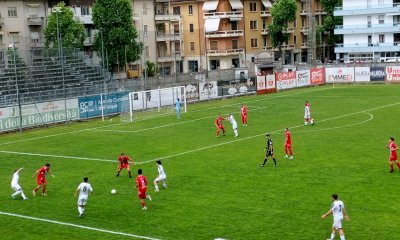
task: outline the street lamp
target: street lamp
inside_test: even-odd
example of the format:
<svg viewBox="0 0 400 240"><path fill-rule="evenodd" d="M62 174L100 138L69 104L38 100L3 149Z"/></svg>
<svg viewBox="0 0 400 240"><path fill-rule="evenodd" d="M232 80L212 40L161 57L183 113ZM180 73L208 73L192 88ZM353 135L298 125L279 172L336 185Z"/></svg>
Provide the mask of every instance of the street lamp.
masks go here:
<svg viewBox="0 0 400 240"><path fill-rule="evenodd" d="M144 36L144 26L143 21L144 23L144 17L143 19L144 12L147 12L147 8L142 10L141 11L141 25L142 31L142 40L144 48L143 51L143 60L142 67L144 67L144 87L148 86L147 85L147 76L146 59L145 45Z"/></svg>
<svg viewBox="0 0 400 240"><path fill-rule="evenodd" d="M16 95L19 111L19 122L20 120L19 127L19 131L22 132L22 110L20 97L19 92L18 77L17 70L16 55L15 40L15 36L13 36L13 41L10 45L9 48L13 47L13 55L14 67L15 79Z"/></svg>
<svg viewBox="0 0 400 240"><path fill-rule="evenodd" d="M57 45L58 49L59 59L61 66L62 83L63 89L64 99L65 117L65 123L67 124L68 119L67 116L67 112L66 93L65 83L64 68L63 59L62 40L60 35L59 26L59 13L61 13L62 12L61 7L54 7L54 11L56 14L56 18L57 36L57 40L58 44Z"/></svg>

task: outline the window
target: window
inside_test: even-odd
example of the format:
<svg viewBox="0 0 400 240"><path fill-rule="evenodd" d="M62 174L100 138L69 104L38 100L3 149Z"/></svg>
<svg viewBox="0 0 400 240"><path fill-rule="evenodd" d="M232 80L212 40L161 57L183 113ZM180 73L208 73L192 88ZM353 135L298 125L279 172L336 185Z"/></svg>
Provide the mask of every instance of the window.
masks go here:
<svg viewBox="0 0 400 240"><path fill-rule="evenodd" d="M385 35L381 34L379 36L379 43L384 43L385 41Z"/></svg>
<svg viewBox="0 0 400 240"><path fill-rule="evenodd" d="M189 15L192 15L193 13L193 6L191 5L189 5L188 8Z"/></svg>
<svg viewBox="0 0 400 240"><path fill-rule="evenodd" d="M143 3L142 8L142 13L143 15L147 15L147 4L145 3Z"/></svg>
<svg viewBox="0 0 400 240"><path fill-rule="evenodd" d="M368 45L371 46L372 44L372 35L368 35Z"/></svg>
<svg viewBox="0 0 400 240"><path fill-rule="evenodd" d="M293 23L294 28L297 28L297 19L295 19L295 21Z"/></svg>
<svg viewBox="0 0 400 240"><path fill-rule="evenodd" d="M189 24L189 28L191 33L195 32L194 31L194 25L193 24Z"/></svg>
<svg viewBox="0 0 400 240"><path fill-rule="evenodd" d="M384 24L384 15L379 15L378 20L379 18L379 24Z"/></svg>
<svg viewBox="0 0 400 240"><path fill-rule="evenodd" d="M257 21L250 21L250 29L255 30L257 30Z"/></svg>
<svg viewBox="0 0 400 240"><path fill-rule="evenodd" d="M11 17L17 17L17 8L15 7L8 7L8 16Z"/></svg>
<svg viewBox="0 0 400 240"><path fill-rule="evenodd" d="M143 28L143 34L144 36L148 36L148 25L144 25Z"/></svg>
<svg viewBox="0 0 400 240"><path fill-rule="evenodd" d="M257 11L257 4L255 2L251 2L249 3L250 5L250 11L253 12Z"/></svg>
<svg viewBox="0 0 400 240"><path fill-rule="evenodd" d="M81 15L83 16L91 14L89 12L89 7L87 6L81 6Z"/></svg>
<svg viewBox="0 0 400 240"><path fill-rule="evenodd" d="M264 18L262 21L262 29L267 29L267 22Z"/></svg>
<svg viewBox="0 0 400 240"><path fill-rule="evenodd" d="M232 21L230 22L231 24L231 30L238 30L238 22L236 21Z"/></svg>
<svg viewBox="0 0 400 240"><path fill-rule="evenodd" d="M38 7L34 6L30 6L28 9L28 13L30 18L37 18L38 16L38 9L39 11Z"/></svg>
<svg viewBox="0 0 400 240"><path fill-rule="evenodd" d="M237 39L233 39L235 40L232 40L232 49L238 49L239 47L239 41Z"/></svg>
<svg viewBox="0 0 400 240"><path fill-rule="evenodd" d="M372 21L372 17L371 16L367 16L367 22L368 28L370 28L372 24L371 21Z"/></svg>
<svg viewBox="0 0 400 240"><path fill-rule="evenodd" d="M145 54L146 58L149 58L149 46L145 46Z"/></svg>
<svg viewBox="0 0 400 240"><path fill-rule="evenodd" d="M189 67L189 72L198 72L198 61L194 60L192 61L188 61Z"/></svg>
<svg viewBox="0 0 400 240"><path fill-rule="evenodd" d="M265 36L263 39L263 46L266 47L267 47L267 39Z"/></svg>
<svg viewBox="0 0 400 240"><path fill-rule="evenodd" d="M210 41L210 50L218 50L218 41Z"/></svg>
<svg viewBox="0 0 400 240"><path fill-rule="evenodd" d="M10 32L9 35L9 39L12 41L10 42L19 43L20 41L19 36L19 32Z"/></svg>
<svg viewBox="0 0 400 240"><path fill-rule="evenodd" d="M258 46L258 41L257 40L259 39L255 38L253 39L251 39L251 47L253 48L257 48Z"/></svg>
<svg viewBox="0 0 400 240"><path fill-rule="evenodd" d="M180 11L180 6L176 6L178 7L173 7L173 15L180 15L181 14Z"/></svg>
<svg viewBox="0 0 400 240"><path fill-rule="evenodd" d="M218 60L210 60L210 70L216 70L220 68L220 61Z"/></svg>
<svg viewBox="0 0 400 240"><path fill-rule="evenodd" d="M190 42L190 51L195 51L195 43L194 42Z"/></svg>
<svg viewBox="0 0 400 240"><path fill-rule="evenodd" d="M295 35L293 38L293 42L296 46L297 42L297 37Z"/></svg>

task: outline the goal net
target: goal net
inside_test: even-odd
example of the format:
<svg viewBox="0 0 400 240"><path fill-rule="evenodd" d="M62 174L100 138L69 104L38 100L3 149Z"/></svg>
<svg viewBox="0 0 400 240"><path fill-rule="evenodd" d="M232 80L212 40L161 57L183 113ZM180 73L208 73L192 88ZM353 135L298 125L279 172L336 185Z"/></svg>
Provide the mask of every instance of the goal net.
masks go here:
<svg viewBox="0 0 400 240"><path fill-rule="evenodd" d="M175 104L178 98L179 98L182 107L181 110L182 112L186 112L187 108L185 86L178 86L180 87L175 87L143 91L135 92L129 92L128 99L122 102L121 107L120 121L124 122L133 121L138 112L143 112L143 117L154 115L167 114L173 114L175 111Z"/></svg>

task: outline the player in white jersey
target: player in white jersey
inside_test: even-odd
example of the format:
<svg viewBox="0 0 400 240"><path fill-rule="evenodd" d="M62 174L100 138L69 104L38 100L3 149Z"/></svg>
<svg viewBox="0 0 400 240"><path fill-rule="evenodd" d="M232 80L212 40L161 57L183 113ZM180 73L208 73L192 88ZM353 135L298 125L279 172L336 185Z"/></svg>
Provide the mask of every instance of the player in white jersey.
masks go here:
<svg viewBox="0 0 400 240"><path fill-rule="evenodd" d="M333 215L333 219L334 219L331 236L328 240L332 240L335 239L335 234L338 230L340 237L341 240L345 240L345 235L342 226L343 217L344 218L348 221L349 217L345 209L344 204L341 200L338 200L338 195L336 194L332 194L332 199L333 203L331 208L328 212L323 215L322 214L322 218L325 218L331 214Z"/></svg>
<svg viewBox="0 0 400 240"><path fill-rule="evenodd" d="M312 124L311 119L311 114L310 105L308 101L305 102L304 115L304 125Z"/></svg>
<svg viewBox="0 0 400 240"><path fill-rule="evenodd" d="M161 161L159 160L156 161L158 168L158 173L159 173L157 177L154 181L155 189L156 192L159 192L158 182L163 182L163 187L166 188L167 188L166 181L166 174L162 165Z"/></svg>
<svg viewBox="0 0 400 240"><path fill-rule="evenodd" d="M78 204L79 217L82 217L83 214L85 209L84 209L88 199L89 193L92 194L93 190L93 189L89 183L88 184L88 179L89 178L85 177L83 182L81 183L80 184L76 190L75 195L76 196L79 191Z"/></svg>
<svg viewBox="0 0 400 240"><path fill-rule="evenodd" d="M19 174L22 169L23 171L23 168L20 168L14 172L11 184L11 188L16 192L11 195L11 196L14 200L18 193L19 195L20 193L24 201L28 199L25 195L20 185L19 184Z"/></svg>
<svg viewBox="0 0 400 240"><path fill-rule="evenodd" d="M232 124L233 132L234 130L235 137L238 137L237 123L234 118L232 114L230 113L228 117L229 122Z"/></svg>

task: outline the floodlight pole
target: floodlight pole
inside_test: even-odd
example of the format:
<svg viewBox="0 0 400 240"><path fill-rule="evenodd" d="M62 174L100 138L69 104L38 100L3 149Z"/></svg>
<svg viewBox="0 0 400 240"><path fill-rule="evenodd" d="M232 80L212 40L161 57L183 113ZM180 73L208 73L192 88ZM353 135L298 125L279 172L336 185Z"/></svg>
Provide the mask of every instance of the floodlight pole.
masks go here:
<svg viewBox="0 0 400 240"><path fill-rule="evenodd" d="M62 43L59 28L59 18L58 14L61 12L62 12L60 7L56 7L55 6L54 11L56 13L56 17L57 35L57 39L58 45L57 43L58 48L59 58L61 66L62 83L64 99L65 117L65 124L69 123L68 122L68 118L67 113L68 115L66 100L67 102L66 95L65 80L64 71L63 56Z"/></svg>
<svg viewBox="0 0 400 240"><path fill-rule="evenodd" d="M16 56L15 39L14 41L15 36L13 36L13 54L14 68L15 78L16 84L15 82L16 91L16 95L19 112L19 122L20 120L19 127L19 131L22 132L22 112L21 101L19 91L18 78L17 69Z"/></svg>

